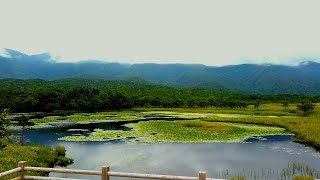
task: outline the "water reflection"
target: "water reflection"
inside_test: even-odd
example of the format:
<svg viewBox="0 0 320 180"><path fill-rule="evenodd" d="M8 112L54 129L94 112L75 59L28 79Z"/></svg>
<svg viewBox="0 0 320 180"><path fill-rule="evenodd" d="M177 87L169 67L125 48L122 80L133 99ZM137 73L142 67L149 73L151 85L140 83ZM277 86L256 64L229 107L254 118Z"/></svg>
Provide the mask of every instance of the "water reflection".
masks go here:
<svg viewBox="0 0 320 180"><path fill-rule="evenodd" d="M291 136L275 136L253 137L242 143L157 143L153 144L141 143L107 142L71 142L57 141L58 138L69 133L65 128L61 130L56 129L53 131L43 130L31 131L26 135L30 142L44 144L52 146L59 145L64 145L67 150L67 156L71 157L75 159L75 163L67 168L72 168L94 170L100 170L103 165L108 164L115 171L166 174L178 175L197 176L199 170L206 170L209 177L222 178L226 176L235 176L241 174L256 176L256 174L263 175L264 179L277 179L281 174L282 169L288 167L288 164L292 164L296 162L301 162L316 168L318 172L320 168L320 154L311 148L293 142ZM96 179L100 179L99 177L71 175L51 174L51 176ZM96 127L87 126L86 128L91 130ZM115 128L123 128L120 124L119 127L115 126Z"/></svg>

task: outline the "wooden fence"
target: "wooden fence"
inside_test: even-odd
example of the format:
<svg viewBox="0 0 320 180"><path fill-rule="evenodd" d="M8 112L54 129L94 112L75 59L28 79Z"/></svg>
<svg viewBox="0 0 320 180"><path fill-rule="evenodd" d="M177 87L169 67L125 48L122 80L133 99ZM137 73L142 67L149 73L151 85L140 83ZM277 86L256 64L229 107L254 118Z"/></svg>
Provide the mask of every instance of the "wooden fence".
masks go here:
<svg viewBox="0 0 320 180"><path fill-rule="evenodd" d="M18 177L11 179L14 180L81 180L79 179L64 178L52 177L30 176L27 175L27 171L46 172L64 173L69 174L78 174L87 175L100 176L102 180L109 180L111 176L112 177L119 177L134 178L148 179L183 180L223 180L221 179L217 179L207 178L206 176L206 172L202 171L200 171L198 177L178 176L169 175L147 174L134 173L118 172L110 171L110 170L109 166L102 166L101 171L83 170L71 169L55 168L33 167L31 167L27 166L27 162L26 161L22 161L18 163L18 167L14 169L4 172L0 173L0 178L14 173L18 173Z"/></svg>

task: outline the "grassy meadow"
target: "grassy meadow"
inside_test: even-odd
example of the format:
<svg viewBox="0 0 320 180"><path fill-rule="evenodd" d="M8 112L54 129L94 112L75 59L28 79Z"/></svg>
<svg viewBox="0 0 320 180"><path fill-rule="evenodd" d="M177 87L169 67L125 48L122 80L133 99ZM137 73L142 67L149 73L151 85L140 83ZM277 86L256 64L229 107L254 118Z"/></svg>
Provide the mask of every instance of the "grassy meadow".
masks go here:
<svg viewBox="0 0 320 180"><path fill-rule="evenodd" d="M230 117L226 118L220 117L211 117L203 118L202 121L215 122L222 122L243 123L254 124L272 126L282 127L295 135L295 141L298 142L309 145L313 147L318 150L320 150L320 104L317 104L315 110L307 116L301 116L300 112L297 112L296 115L285 116L267 117L264 116L248 118L249 117ZM268 104L270 105L265 105L266 109L261 109L261 111L269 111L272 107L272 111L285 111L279 104ZM290 106L286 111L295 111L295 106Z"/></svg>

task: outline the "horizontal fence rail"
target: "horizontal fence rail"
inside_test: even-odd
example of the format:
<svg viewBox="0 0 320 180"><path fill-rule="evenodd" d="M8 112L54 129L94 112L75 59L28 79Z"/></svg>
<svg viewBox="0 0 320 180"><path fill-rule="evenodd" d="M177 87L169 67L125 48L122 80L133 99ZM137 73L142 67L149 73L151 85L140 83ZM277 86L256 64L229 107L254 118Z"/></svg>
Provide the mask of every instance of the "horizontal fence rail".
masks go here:
<svg viewBox="0 0 320 180"><path fill-rule="evenodd" d="M29 171L46 172L54 172L59 173L76 174L90 175L94 175L101 176L102 175L102 171L98 171L84 170L69 169L55 168L51 168L35 167L25 167L24 170Z"/></svg>
<svg viewBox="0 0 320 180"><path fill-rule="evenodd" d="M22 161L18 163L18 167L4 172L0 173L0 178L14 173L19 173L18 177L11 179L12 180L85 180L83 179L62 178L56 177L50 177L34 176L30 176L26 175L27 171L46 172L50 173L50 172L70 174L91 175L96 176L100 176L102 180L108 180L112 177L123 177L132 178L149 179L153 179L176 180L226 180L224 179L215 179L206 177L206 172L202 171L199 172L199 176L197 177L182 176L166 175L150 174L134 173L118 172L110 171L109 166L102 166L101 171L85 170L71 169L55 168L33 167L28 167L26 161ZM314 180L319 180L318 178Z"/></svg>
<svg viewBox="0 0 320 180"><path fill-rule="evenodd" d="M27 180L82 180L84 179L79 179L65 178L50 177L31 176L24 176L24 179Z"/></svg>
<svg viewBox="0 0 320 180"><path fill-rule="evenodd" d="M0 177L3 177L14 173L19 172L23 169L19 167L18 168L12 169L11 170L0 173Z"/></svg>
<svg viewBox="0 0 320 180"><path fill-rule="evenodd" d="M102 166L101 171L85 170L71 169L55 168L33 167L31 167L27 166L27 162L26 161L22 161L18 163L18 167L14 169L4 172L0 173L0 177L2 177L15 173L19 173L19 176L11 180L84 180L82 179L63 178L53 177L31 176L26 175L27 171L45 172L50 173L50 172L70 174L76 174L87 175L100 176L102 180L109 180L111 176L112 177L124 177L131 178L150 179L154 179L177 180L222 180L224 179L219 179L207 178L206 176L206 172L202 171L199 172L199 176L197 177L182 176L166 175L150 174L134 173L118 172L110 171L110 170L109 166Z"/></svg>

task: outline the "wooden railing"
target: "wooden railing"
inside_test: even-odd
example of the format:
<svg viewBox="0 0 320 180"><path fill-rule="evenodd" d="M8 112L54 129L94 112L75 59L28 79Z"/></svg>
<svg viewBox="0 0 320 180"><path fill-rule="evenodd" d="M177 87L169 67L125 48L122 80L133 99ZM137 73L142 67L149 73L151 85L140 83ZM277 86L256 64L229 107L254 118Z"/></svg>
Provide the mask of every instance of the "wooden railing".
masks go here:
<svg viewBox="0 0 320 180"><path fill-rule="evenodd" d="M27 162L26 161L22 161L18 163L18 167L14 169L4 172L0 173L0 178L14 173L19 173L17 177L11 180L81 180L79 179L63 178L53 177L31 176L27 176L27 171L46 172L64 173L69 174L78 174L87 175L100 176L102 180L109 180L111 176L112 177L122 177L133 178L150 179L154 179L177 180L223 180L221 179L217 179L207 178L206 176L206 172L202 171L200 171L198 177L178 176L168 175L148 174L132 173L120 172L110 171L110 170L109 166L102 166L101 171L83 170L72 169L54 168L35 167L31 167L27 166Z"/></svg>

